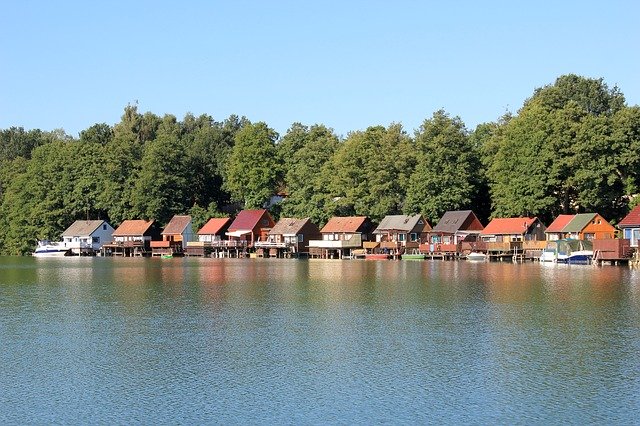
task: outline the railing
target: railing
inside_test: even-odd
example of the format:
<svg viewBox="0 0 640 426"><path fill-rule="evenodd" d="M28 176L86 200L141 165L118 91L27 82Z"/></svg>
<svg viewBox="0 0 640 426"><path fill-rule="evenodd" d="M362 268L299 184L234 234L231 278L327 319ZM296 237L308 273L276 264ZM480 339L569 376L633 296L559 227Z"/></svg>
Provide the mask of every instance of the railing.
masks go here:
<svg viewBox="0 0 640 426"><path fill-rule="evenodd" d="M353 234L349 239L341 240L309 240L309 247L314 247L319 248L330 249L351 248L362 247L362 238L360 234Z"/></svg>

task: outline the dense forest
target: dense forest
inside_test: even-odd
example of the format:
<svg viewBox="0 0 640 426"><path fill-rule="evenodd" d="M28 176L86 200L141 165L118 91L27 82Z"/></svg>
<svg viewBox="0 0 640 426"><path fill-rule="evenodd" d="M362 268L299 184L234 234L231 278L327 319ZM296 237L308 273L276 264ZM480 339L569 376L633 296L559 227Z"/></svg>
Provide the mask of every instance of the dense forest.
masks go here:
<svg viewBox="0 0 640 426"><path fill-rule="evenodd" d="M254 123L234 115L220 122L207 115L187 115L180 121L174 116L139 112L136 104L126 106L120 122L112 126L103 123L92 125L74 138L61 130L45 131L14 127L0 131L0 254L20 254L32 251L37 239L56 239L75 219L105 219L115 226L127 218L152 218L164 224L175 214L192 214L196 228L210 217L232 213L241 208L261 208L276 194L287 194L283 202L271 207L273 216L310 217L321 226L333 215L366 215L377 221L388 214L423 214L435 223L446 210L473 209L485 223L491 217L538 216L547 224L559 213L597 211L615 224L640 200L640 106L628 106L618 87L611 88L601 79L591 79L575 75L563 75L552 84L536 89L516 114L507 113L494 122L481 124L474 130L467 129L461 119L442 110L434 112L411 135L399 124L373 126L341 137L322 124L308 125L294 123L282 137L263 122Z"/></svg>

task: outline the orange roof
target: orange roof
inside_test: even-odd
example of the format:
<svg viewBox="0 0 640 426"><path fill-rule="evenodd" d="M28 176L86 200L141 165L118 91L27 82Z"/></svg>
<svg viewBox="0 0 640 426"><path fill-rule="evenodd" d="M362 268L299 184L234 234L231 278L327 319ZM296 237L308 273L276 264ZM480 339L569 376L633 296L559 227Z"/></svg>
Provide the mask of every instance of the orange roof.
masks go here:
<svg viewBox="0 0 640 426"><path fill-rule="evenodd" d="M121 224L112 234L114 236L135 236L144 235L154 223L154 220L147 221L143 220L124 220Z"/></svg>
<svg viewBox="0 0 640 426"><path fill-rule="evenodd" d="M352 233L357 232L367 219L367 217L362 216L360 217L332 217L322 229L320 232L323 233L330 233L339 232Z"/></svg>
<svg viewBox="0 0 640 426"><path fill-rule="evenodd" d="M510 235L527 233L528 228L538 219L534 217L535 218L495 218L488 224L480 234L483 235Z"/></svg>
<svg viewBox="0 0 640 426"><path fill-rule="evenodd" d="M199 235L214 235L219 234L223 232L226 225L230 222L231 218L212 218L196 233Z"/></svg>
<svg viewBox="0 0 640 426"><path fill-rule="evenodd" d="M640 205L638 205L617 225L620 227L631 227L640 226Z"/></svg>
<svg viewBox="0 0 640 426"><path fill-rule="evenodd" d="M575 215L559 215L547 228L545 232L548 233L562 232L565 226L573 219Z"/></svg>

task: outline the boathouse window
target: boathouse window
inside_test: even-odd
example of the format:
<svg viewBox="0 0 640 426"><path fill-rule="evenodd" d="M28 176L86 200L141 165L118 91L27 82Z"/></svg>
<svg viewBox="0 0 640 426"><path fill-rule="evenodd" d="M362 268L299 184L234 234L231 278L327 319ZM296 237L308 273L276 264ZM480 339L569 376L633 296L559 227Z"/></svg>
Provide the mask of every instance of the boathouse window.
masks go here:
<svg viewBox="0 0 640 426"><path fill-rule="evenodd" d="M585 233L584 236L585 240L593 240L595 236L595 234L593 233Z"/></svg>
<svg viewBox="0 0 640 426"><path fill-rule="evenodd" d="M413 242L417 241L418 237L417 233L411 233L410 236L410 240Z"/></svg>
<svg viewBox="0 0 640 426"><path fill-rule="evenodd" d="M402 242L405 241L405 234L401 233L399 234L398 235L398 241Z"/></svg>
<svg viewBox="0 0 640 426"><path fill-rule="evenodd" d="M304 235L302 234L298 234L297 237L298 242L303 242L304 240Z"/></svg>
<svg viewBox="0 0 640 426"><path fill-rule="evenodd" d="M92 242L95 243L100 243L100 237L92 237Z"/></svg>
<svg viewBox="0 0 640 426"><path fill-rule="evenodd" d="M107 230L107 226L108 225L104 224L102 225L102 229L106 231Z"/></svg>

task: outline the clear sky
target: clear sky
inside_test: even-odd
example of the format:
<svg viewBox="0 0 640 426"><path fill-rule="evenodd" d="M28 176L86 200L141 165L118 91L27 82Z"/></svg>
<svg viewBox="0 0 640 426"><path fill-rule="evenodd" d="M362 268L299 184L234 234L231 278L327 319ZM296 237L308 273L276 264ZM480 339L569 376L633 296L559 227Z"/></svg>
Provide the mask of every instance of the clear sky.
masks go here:
<svg viewBox="0 0 640 426"><path fill-rule="evenodd" d="M603 79L611 87L618 84L630 105L640 104L640 3L636 1L420 1L135 1L3 1L0 12L0 128L19 126L49 130L62 128L72 136L96 123L117 123L126 105L138 101L139 111L175 115L181 120L187 112L212 115L218 121L235 114L266 123L283 135L293 122L323 123L341 135L370 126L400 122L410 133L440 108L462 119L470 130L481 122L494 121L508 110L516 112L537 87L553 83L558 76L569 73Z"/></svg>

